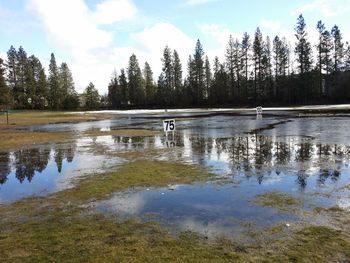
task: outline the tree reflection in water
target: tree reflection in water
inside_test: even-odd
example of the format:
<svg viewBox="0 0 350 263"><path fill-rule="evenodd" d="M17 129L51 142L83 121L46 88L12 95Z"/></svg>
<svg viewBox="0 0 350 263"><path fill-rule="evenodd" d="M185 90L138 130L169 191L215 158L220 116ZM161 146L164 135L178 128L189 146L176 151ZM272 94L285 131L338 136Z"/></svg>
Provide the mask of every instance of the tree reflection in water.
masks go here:
<svg viewBox="0 0 350 263"><path fill-rule="evenodd" d="M350 160L350 146L324 144L318 143L309 138L295 137L291 136L283 137L272 137L255 134L244 135L225 138L215 138L183 133L176 133L175 137L171 138L176 146L171 152L171 157L162 157L171 161L182 160L206 166L212 160L227 166L232 176L241 175L248 177L255 176L258 183L262 183L265 177L274 173L278 176L282 173L295 175L297 184L301 190L306 188L308 176L318 174L317 182L321 187L329 178L333 181L337 181L341 174L342 165ZM46 167L51 159L56 163L58 173L61 173L64 160L72 163L76 149L76 143L49 145L28 149L23 149L9 153L0 153L0 184L5 184L11 171L15 171L16 178L21 182L25 180L31 181L37 172L41 173ZM141 150L149 148L156 148L161 147L166 148L167 142L165 136L137 137L131 137L111 136L113 143L106 143L95 140L93 144L100 144L108 150L121 151Z"/></svg>
<svg viewBox="0 0 350 263"><path fill-rule="evenodd" d="M45 145L39 146L35 148L26 148L18 150L11 152L0 153L0 184L4 184L8 180L8 176L11 172L13 170L17 179L21 184L25 180L31 182L34 177L36 173L42 173L46 168L48 164L50 159L53 158L57 166L58 173L61 173L62 169L62 164L65 159L68 163L73 161L76 147L76 142L72 142L68 144L57 144L53 146L49 145Z"/></svg>

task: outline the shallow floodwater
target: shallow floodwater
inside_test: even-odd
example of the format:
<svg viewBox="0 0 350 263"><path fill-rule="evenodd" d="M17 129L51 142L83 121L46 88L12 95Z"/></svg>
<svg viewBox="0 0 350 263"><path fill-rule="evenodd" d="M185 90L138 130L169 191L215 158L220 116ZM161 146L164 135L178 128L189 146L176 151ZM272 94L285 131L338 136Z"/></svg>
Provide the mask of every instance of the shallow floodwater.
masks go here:
<svg viewBox="0 0 350 263"><path fill-rule="evenodd" d="M61 124L34 126L27 128L36 131L74 131L77 135L77 139L65 142L30 146L14 151L0 152L0 203L11 202L27 196L46 194L72 187L75 179L83 175L118 169L119 165L132 160L124 153L157 150L152 154L139 154L131 158L144 158L179 162L199 165L214 173L216 177L208 182L202 182L189 185L173 185L162 188L135 188L115 193L110 199L94 204L98 210L107 213L115 213L124 218L139 217L145 220L157 220L174 231L192 230L208 236L220 234L234 234L242 231L242 225L251 224L258 227L269 227L281 222L291 222L302 219L294 214L258 205L253 201L257 195L273 191L278 191L287 193L302 200L304 209L309 210L316 206L330 206L337 205L345 209L350 209L350 196L349 191L338 190L350 183L350 118L342 117L319 117L305 118L290 116L272 116L258 119L254 116L232 116L226 115L181 119L176 120L176 136L124 137L117 136L83 137L80 133L89 130L138 129L162 130L162 118L138 116L128 117L111 120L71 124Z"/></svg>

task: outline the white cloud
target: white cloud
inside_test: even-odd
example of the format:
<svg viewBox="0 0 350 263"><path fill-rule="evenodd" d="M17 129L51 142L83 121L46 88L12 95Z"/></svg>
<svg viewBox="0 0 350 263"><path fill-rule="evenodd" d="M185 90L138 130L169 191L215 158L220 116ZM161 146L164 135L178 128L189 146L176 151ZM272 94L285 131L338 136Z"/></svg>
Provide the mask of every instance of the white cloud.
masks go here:
<svg viewBox="0 0 350 263"><path fill-rule="evenodd" d="M49 36L53 42L65 48L81 50L91 50L91 49L108 47L112 41L112 35L106 31L99 29L92 19L90 11L83 0L54 0L50 1L44 0L32 0L33 8L38 14L48 32Z"/></svg>
<svg viewBox="0 0 350 263"><path fill-rule="evenodd" d="M308 12L317 12L321 14L324 18L334 17L342 13L344 13L345 9L347 10L346 6L347 0L334 1L324 0L315 0L310 3L305 4L296 9L292 11L292 15L297 15L302 14Z"/></svg>
<svg viewBox="0 0 350 263"><path fill-rule="evenodd" d="M96 7L96 11L91 11L83 0L31 0L30 7L38 16L44 27L49 40L58 48L60 52L66 55L69 59L67 62L72 71L78 92L82 92L91 80L102 93L106 92L111 73L115 65L115 59L113 51L113 33L99 27L100 24L107 24L131 18L137 11L131 0L109 0L102 2ZM59 62L61 58L56 58Z"/></svg>
<svg viewBox="0 0 350 263"><path fill-rule="evenodd" d="M139 192L135 192L137 193L127 193L117 194L114 196L109 200L102 202L101 206L105 206L112 211L114 211L123 215L128 215L130 216L139 214L145 206L146 202L145 198L143 194Z"/></svg>
<svg viewBox="0 0 350 263"><path fill-rule="evenodd" d="M281 27L281 26L280 22L266 19L264 19L263 21L262 19L261 26L264 28L268 29L272 31L276 31L280 29Z"/></svg>
<svg viewBox="0 0 350 263"><path fill-rule="evenodd" d="M0 52L0 58L1 58L5 61L7 58L7 54L3 52Z"/></svg>
<svg viewBox="0 0 350 263"><path fill-rule="evenodd" d="M147 28L142 31L137 33L131 34L131 38L134 42L133 43L133 48L136 55L144 60L148 61L150 63L155 74L156 79L160 73L161 65L161 59L165 46L168 45L172 49L176 49L180 56L181 61L183 66L185 66L188 58L188 55L192 53L195 45L195 41L188 36L183 32L175 26L169 23L165 23L161 22L156 24L149 28Z"/></svg>
<svg viewBox="0 0 350 263"><path fill-rule="evenodd" d="M238 39L239 41L242 39L243 33L239 32L234 32L232 31L228 28L224 26L216 24L203 24L198 27L203 34L211 39L214 39L216 43L215 48L210 49L206 49L206 52L208 56L211 61L213 60L215 56L219 56L218 57L222 63L226 55L224 55L229 38L230 35L232 35L233 39Z"/></svg>
<svg viewBox="0 0 350 263"><path fill-rule="evenodd" d="M186 0L184 3L185 6L195 6L205 4L207 3L219 1L217 0Z"/></svg>
<svg viewBox="0 0 350 263"><path fill-rule="evenodd" d="M94 16L98 24L110 24L134 17L134 16L137 12L137 8L135 6L131 1L127 0L108 0L106 1L101 3L97 5L96 12L95 10Z"/></svg>
<svg viewBox="0 0 350 263"><path fill-rule="evenodd" d="M136 53L141 69L145 61L149 62L153 70L156 81L161 69L161 59L163 50L166 45L178 51L183 66L186 65L187 58L194 48L195 41L188 36L175 26L169 23L157 23L141 31L129 34L129 46L122 46L118 43L113 42L114 32L100 27L102 25L114 23L133 18L137 11L136 7L131 0L106 0L97 5L95 11L88 8L83 0L31 0L31 7L39 17L46 31L50 41L59 48L61 53L67 54L71 61L66 61L71 68L78 92L82 92L91 80L101 93L105 93L113 70L127 67L128 59L132 53Z"/></svg>

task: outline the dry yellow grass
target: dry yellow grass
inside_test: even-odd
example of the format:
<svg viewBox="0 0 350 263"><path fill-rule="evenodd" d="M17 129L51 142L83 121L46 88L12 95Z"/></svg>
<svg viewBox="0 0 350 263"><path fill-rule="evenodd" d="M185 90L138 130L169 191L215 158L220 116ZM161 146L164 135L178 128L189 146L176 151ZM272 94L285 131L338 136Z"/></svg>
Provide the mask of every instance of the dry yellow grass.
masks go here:
<svg viewBox="0 0 350 263"><path fill-rule="evenodd" d="M36 132L22 131L6 130L4 131L0 131L0 149L3 150L15 149L26 145L30 145L49 142L55 142L67 140L73 136L71 133L55 132Z"/></svg>
<svg viewBox="0 0 350 263"><path fill-rule="evenodd" d="M105 114L81 113L61 112L37 111L25 111L21 112L9 112L9 125L7 125L6 120L6 115L0 115L0 129L16 126L23 126L43 124L64 123L73 123L87 121L99 120L104 119L108 119L116 116L117 115Z"/></svg>

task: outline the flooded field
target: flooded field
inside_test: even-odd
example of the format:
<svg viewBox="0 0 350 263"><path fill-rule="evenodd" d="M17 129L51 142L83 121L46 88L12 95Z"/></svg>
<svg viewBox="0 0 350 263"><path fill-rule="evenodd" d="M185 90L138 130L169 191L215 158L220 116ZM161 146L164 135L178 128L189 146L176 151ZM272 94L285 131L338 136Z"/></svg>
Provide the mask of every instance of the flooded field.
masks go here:
<svg viewBox="0 0 350 263"><path fill-rule="evenodd" d="M43 197L75 187L80 178L92 177L99 173L117 172L127 164L140 160L155 161L196 166L208 172L212 176L189 183L169 183L162 186L147 184L118 189L106 197L97 200L93 197L79 205L92 212L125 220L137 219L143 222L157 222L175 236L190 231L208 240L223 237L248 244L275 238L301 225L310 224L340 229L345 226L336 221L329 211L342 212L342 220L349 220L350 206L350 118L345 116L320 116L304 117L294 113L269 115L259 119L252 115L180 116L176 119L176 132L167 136L162 132L162 118L158 116L130 116L107 120L69 124L38 125L19 128L35 132L69 132L74 135L68 140L57 143L46 143L24 146L19 149L0 151L0 203L8 205L27 197L39 196ZM112 131L124 129L153 131L146 136L130 135L113 135ZM93 132L107 132L98 136Z"/></svg>

